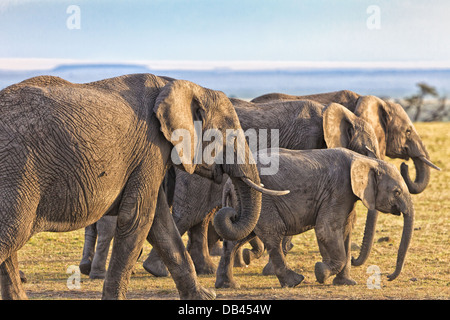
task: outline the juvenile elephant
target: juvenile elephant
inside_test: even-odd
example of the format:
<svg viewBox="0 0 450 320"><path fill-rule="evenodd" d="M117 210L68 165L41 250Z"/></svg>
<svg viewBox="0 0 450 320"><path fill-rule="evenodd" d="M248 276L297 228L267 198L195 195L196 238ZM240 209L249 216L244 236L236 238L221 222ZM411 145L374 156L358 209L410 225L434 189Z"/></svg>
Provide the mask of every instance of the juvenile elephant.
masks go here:
<svg viewBox="0 0 450 320"><path fill-rule="evenodd" d="M267 103L276 101L311 100L326 104L333 103L338 103L351 110L354 114L370 123L376 133L382 157L387 156L391 158L412 159L416 170L416 176L414 182L410 177L407 164L402 163L400 171L411 194L417 194L423 192L430 180L430 168L441 170L432 163L425 146L409 117L400 104L390 101L386 101L371 95L364 96L348 90L342 90L334 92L302 96L289 95L280 93L272 93L263 95L251 101L257 103ZM357 266L361 265L367 260L373 243L378 212L369 210L367 217L363 240L359 257L352 260L352 265Z"/></svg>
<svg viewBox="0 0 450 320"><path fill-rule="evenodd" d="M355 202L359 200L369 209L399 215L403 212L404 225L395 271L387 277L393 281L401 272L413 232L414 209L410 194L404 181L397 169L392 165L384 161L366 157L346 149L337 148L333 149L299 151L295 150L279 149L280 170L275 175L261 175L261 181L267 188L288 188L291 192L287 195L277 198L263 195L261 214L255 229L247 238L224 245L224 253L221 258L217 272L215 288L237 287L232 271L234 254L237 249L256 235L262 240L268 252L281 286L294 287L301 283L305 277L288 268L282 249L283 236L296 235L314 228L323 261L315 263L315 273L318 283L324 283L329 276L336 275L333 284L353 285L357 283L350 277L350 240ZM232 184L228 181L223 193L227 195ZM257 164L260 170L266 166L262 162Z"/></svg>
<svg viewBox="0 0 450 320"><path fill-rule="evenodd" d="M231 99L242 126L243 130L254 129L267 129L270 134L270 129L279 129L279 147L293 149L314 149L338 147L344 147L365 155L380 157L379 147L374 130L370 125L339 104L333 103L327 106L313 101L275 101L268 103L256 104L237 99ZM189 249L198 274L213 274L216 268L208 252L207 239L207 230L208 222L205 217L211 217L221 206L222 191L224 182L220 186L199 176L191 176L177 170L173 208L173 215L178 229L181 235L195 226L197 232L196 236L197 242L191 237L189 241ZM145 269L156 276L167 276L169 272L153 250L143 265Z"/></svg>
<svg viewBox="0 0 450 320"><path fill-rule="evenodd" d="M240 218L230 223L232 231L249 230L258 220L261 204L260 181L255 164L245 160L239 164L224 164L215 166L204 163L194 164L195 148L194 120L201 121L202 131L214 128L224 135L227 128L240 129L239 120L230 101L223 93L204 88L185 80L170 81L150 74L134 74L83 84L74 84L57 77L43 76L32 78L0 90L0 265L2 298L27 298L19 277L17 252L34 234L45 231L64 232L83 228L94 223L106 214L118 215L111 260L103 287L103 299L124 298L130 274L144 242L147 237L158 252L170 271L181 297L185 299L209 299L215 297L214 293L200 286L191 260L177 231L160 185L167 170L176 161L178 167L191 174L198 173L219 181L224 172L236 182L243 205ZM178 129L182 130L191 146L182 152L173 152L172 133ZM217 218L228 219L219 212ZM222 147L227 150L225 141Z"/></svg>

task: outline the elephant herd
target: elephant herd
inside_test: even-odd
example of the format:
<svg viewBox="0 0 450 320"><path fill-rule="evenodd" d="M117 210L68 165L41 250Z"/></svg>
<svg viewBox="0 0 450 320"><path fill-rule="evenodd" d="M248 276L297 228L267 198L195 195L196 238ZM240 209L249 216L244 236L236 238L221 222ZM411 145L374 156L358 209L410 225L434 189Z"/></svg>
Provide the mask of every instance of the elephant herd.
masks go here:
<svg viewBox="0 0 450 320"><path fill-rule="evenodd" d="M281 286L296 287L304 277L290 269L285 258L293 236L314 228L322 260L315 264L315 279L321 284L334 275L333 284L354 285L349 266L363 264L369 255L374 237L378 212L403 215L404 226L394 271L387 277L393 281L401 272L413 232L414 210L411 195L423 192L430 180L430 168L439 169L431 161L424 145L408 116L400 105L374 96L362 96L347 90L303 96L270 93L248 101L228 97L222 92L205 88L191 82L146 74L132 74L79 85L54 76L38 76L0 90L0 257L1 293L3 299L27 299L19 273L17 252L34 234L45 231L64 232L85 228L85 240L80 267L81 272L93 278L104 278L102 299L125 299L130 276L146 240L152 245L152 250L144 262L144 269L156 276L172 276L181 299L214 299L215 292L199 285L197 274L216 274L216 288L237 287L238 283L233 277L233 265L244 260L247 264L267 250L270 261L263 271L276 275ZM356 259L350 255L351 233L355 215L355 202L361 200L368 211L361 252ZM413 181L405 163L398 169L383 160L385 156L413 160L416 173ZM226 138L214 140L214 163L196 155L211 151L212 139L199 143L199 138L212 131ZM239 142L228 140L228 130L253 132L260 143L257 149L248 136ZM209 254L220 240L224 241L219 265L215 266ZM190 238L186 248L181 236L187 232ZM106 262L111 241L112 251L108 268ZM254 249L240 250L249 241ZM181 139L187 148L179 149Z"/></svg>

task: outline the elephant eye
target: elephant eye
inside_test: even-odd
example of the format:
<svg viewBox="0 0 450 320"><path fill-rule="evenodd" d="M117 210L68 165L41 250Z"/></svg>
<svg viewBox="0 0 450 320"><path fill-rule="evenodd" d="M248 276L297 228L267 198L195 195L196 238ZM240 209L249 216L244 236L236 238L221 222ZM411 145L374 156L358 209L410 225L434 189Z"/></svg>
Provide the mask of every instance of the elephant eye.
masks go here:
<svg viewBox="0 0 450 320"><path fill-rule="evenodd" d="M398 190L398 189L394 191L394 195L395 197L399 197L401 194L401 190Z"/></svg>
<svg viewBox="0 0 450 320"><path fill-rule="evenodd" d="M406 132L407 139L408 138L410 138L411 134L411 129L407 129Z"/></svg>

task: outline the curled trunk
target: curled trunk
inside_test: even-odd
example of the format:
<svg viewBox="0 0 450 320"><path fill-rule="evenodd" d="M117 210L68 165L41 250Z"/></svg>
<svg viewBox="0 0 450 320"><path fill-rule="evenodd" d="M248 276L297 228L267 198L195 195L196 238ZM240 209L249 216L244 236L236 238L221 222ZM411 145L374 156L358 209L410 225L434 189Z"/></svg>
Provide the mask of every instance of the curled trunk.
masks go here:
<svg viewBox="0 0 450 320"><path fill-rule="evenodd" d="M251 187L241 179L248 178L256 184L260 185L260 179L255 165L240 166L228 166L224 165L224 170L230 177L235 187L237 200L237 210L231 207L224 207L217 212L214 219L214 226L217 232L223 239L235 241L242 239L252 232L259 218L261 207L262 194Z"/></svg>
<svg viewBox="0 0 450 320"><path fill-rule="evenodd" d="M251 188L247 185L239 178L231 178L236 189L238 209L237 211L231 207L224 207L217 212L214 221L214 226L217 232L223 239L235 241L242 239L252 232L259 218L261 207L261 193Z"/></svg>
<svg viewBox="0 0 450 320"><path fill-rule="evenodd" d="M412 157L416 171L416 177L414 181L410 178L408 167L405 162L401 164L401 174L404 179L407 186L411 194L417 194L423 192L429 183L430 179L430 167L419 157Z"/></svg>

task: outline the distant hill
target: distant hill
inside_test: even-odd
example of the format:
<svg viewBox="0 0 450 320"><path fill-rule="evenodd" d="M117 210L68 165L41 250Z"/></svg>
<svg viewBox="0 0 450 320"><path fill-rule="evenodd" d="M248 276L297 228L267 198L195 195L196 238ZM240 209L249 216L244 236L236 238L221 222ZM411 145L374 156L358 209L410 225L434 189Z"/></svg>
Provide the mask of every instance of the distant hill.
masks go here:
<svg viewBox="0 0 450 320"><path fill-rule="evenodd" d="M250 99L260 95L272 92L278 92L296 95L303 95L315 93L335 91L345 89L353 91L363 95L368 94L384 97L399 98L410 96L416 93L416 84L422 82L436 88L440 96L450 96L450 69L417 69L409 68L401 69L397 68L389 69L356 69L352 67L335 69L323 68L319 69L257 70L235 70L223 67L212 69L191 70L185 69L161 69L155 64L144 65L131 63L63 63L51 69L43 70L0 70L0 89L28 78L40 75L54 75L75 83L85 83L127 74L140 73L148 73L191 81L205 87L222 91L229 96Z"/></svg>
<svg viewBox="0 0 450 320"><path fill-rule="evenodd" d="M56 67L51 71L57 72L61 72L75 70L83 71L84 70L100 69L107 70L116 69L120 69L135 70L141 72L147 72L151 71L144 65L124 64L64 64Z"/></svg>

